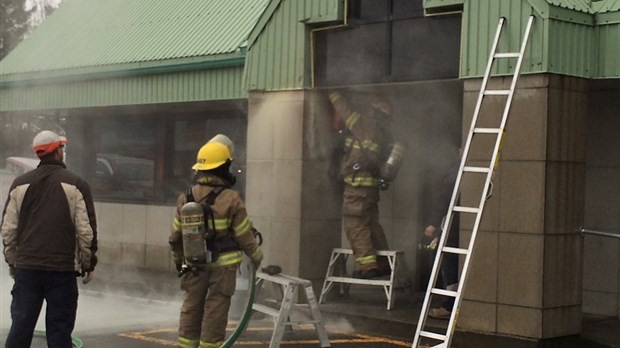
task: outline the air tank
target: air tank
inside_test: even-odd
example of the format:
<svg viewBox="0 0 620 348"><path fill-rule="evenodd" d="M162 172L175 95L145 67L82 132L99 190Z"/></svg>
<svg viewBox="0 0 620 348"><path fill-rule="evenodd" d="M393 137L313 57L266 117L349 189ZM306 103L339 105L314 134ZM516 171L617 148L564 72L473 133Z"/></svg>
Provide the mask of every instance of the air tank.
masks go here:
<svg viewBox="0 0 620 348"><path fill-rule="evenodd" d="M181 224L183 244L183 250L186 263L191 267L205 265L208 261L207 246L205 238L206 234L205 229L205 219L202 205L195 202L188 202L181 207Z"/></svg>
<svg viewBox="0 0 620 348"><path fill-rule="evenodd" d="M387 160L384 163L380 170L380 178L384 180L389 182L393 181L396 177L403 161L406 148L406 144L401 142L396 142L392 144Z"/></svg>

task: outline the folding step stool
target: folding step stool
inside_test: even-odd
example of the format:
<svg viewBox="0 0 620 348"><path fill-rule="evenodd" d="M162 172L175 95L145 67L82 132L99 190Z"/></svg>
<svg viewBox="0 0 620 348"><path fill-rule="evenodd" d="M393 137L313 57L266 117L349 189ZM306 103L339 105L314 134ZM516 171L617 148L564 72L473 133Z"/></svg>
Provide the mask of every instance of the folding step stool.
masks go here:
<svg viewBox="0 0 620 348"><path fill-rule="evenodd" d="M348 284L358 284L378 286L383 286L387 300L387 309L391 310L394 300L394 294L393 290L395 281L396 261L398 257L403 255L403 251L397 250L393 251L389 250L378 250L377 255L387 257L391 271L388 279L361 279L345 276L346 270L346 263L348 256L353 254L352 249L335 248L332 252L326 274L319 301L319 303L323 303L326 295L335 283ZM337 267L338 266L340 272L340 276L334 276L333 273Z"/></svg>
<svg viewBox="0 0 620 348"><path fill-rule="evenodd" d="M282 300L279 309L273 308L269 306L257 303L252 306L253 310L272 316L274 319L274 331L270 343L269 348L279 348L284 333L285 327L300 324L313 324L317 332L320 343L320 347L330 347L330 343L321 316L311 282L307 280L283 274L274 275L258 272L256 275L256 285L257 291L266 281L274 284L278 284L282 292ZM299 287L303 287L312 320L304 320L294 321L290 320L290 312L294 304L294 297L296 292Z"/></svg>

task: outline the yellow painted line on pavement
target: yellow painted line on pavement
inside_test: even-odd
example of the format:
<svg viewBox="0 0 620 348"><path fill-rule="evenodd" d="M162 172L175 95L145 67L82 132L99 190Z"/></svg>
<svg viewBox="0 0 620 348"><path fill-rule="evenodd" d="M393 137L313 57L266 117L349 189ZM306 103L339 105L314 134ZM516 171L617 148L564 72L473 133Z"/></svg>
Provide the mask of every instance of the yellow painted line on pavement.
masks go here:
<svg viewBox="0 0 620 348"><path fill-rule="evenodd" d="M164 329L144 331L139 332L121 333L117 335L120 336L138 340L154 343L161 345L168 346L176 346L178 342L168 340L145 336L147 335L160 333L167 332L175 332L178 330L174 329Z"/></svg>
<svg viewBox="0 0 620 348"><path fill-rule="evenodd" d="M330 339L330 344L348 344L357 343L361 344L380 343L384 343L404 347L410 347L412 343L387 338L356 333L332 331L331 333L334 334L349 336L353 338ZM177 333L177 328L166 328L161 329L124 333L117 334L120 336L166 346L176 346L178 342L154 337L149 335L164 333ZM281 344L315 345L321 343L317 338L310 340L283 340ZM267 345L271 342L268 340L238 340L235 345L241 346L258 345ZM245 331L256 332L272 331L274 327L250 327ZM301 325L297 327L306 330L314 330L314 325ZM235 327L226 329L231 332Z"/></svg>

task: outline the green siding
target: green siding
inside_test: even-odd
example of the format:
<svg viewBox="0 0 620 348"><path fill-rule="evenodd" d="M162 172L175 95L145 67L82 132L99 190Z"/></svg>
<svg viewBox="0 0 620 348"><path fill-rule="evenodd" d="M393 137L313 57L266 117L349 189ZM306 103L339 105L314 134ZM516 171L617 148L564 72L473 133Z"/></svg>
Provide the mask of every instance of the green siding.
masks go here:
<svg viewBox="0 0 620 348"><path fill-rule="evenodd" d="M24 85L0 89L0 112L18 110L61 109L68 108L121 105L172 103L213 100L242 99L248 98L242 86L243 66L228 68L166 74L159 74L118 78L52 84Z"/></svg>
<svg viewBox="0 0 620 348"><path fill-rule="evenodd" d="M550 19L548 22L550 27L548 45L549 64L547 70L548 72L567 75L583 77L587 78L594 77L596 64L594 59L595 39L595 33L593 27L565 21Z"/></svg>
<svg viewBox="0 0 620 348"><path fill-rule="evenodd" d="M277 4L264 27L256 28L261 32L255 35L256 39L248 48L248 57L246 67L245 81L246 89L251 90L283 90L309 87L311 83L310 74L310 28L306 23L329 21L335 19L341 10L342 0L272 0L272 4Z"/></svg>
<svg viewBox="0 0 620 348"><path fill-rule="evenodd" d="M620 13L616 12L594 13L585 1L577 0L558 1L554 0L515 0L507 1L485 0L467 0L464 7L460 74L461 78L480 77L484 75L490 49L500 16L507 18L498 52L514 52L518 51L528 16L533 13L536 18L522 67L521 73L525 74L546 72L588 78L620 78L620 70L618 66L620 43ZM512 73L512 63L507 60L499 60L493 71L493 75L507 75ZM616 4L608 0L602 8L610 12Z"/></svg>
<svg viewBox="0 0 620 348"><path fill-rule="evenodd" d="M598 70L595 76L600 77L620 77L620 24L600 26L596 27L598 41L597 43L599 47L598 54L596 58L597 66Z"/></svg>
<svg viewBox="0 0 620 348"><path fill-rule="evenodd" d="M484 75L493 40L498 26L499 18L503 16L507 18L497 52L518 52L527 23L528 17L535 10L525 1L470 0L465 3L463 19L462 46L462 55L460 73L461 78L480 77ZM548 27L546 22L536 19L531 35L528 48L525 54L521 73L537 73L545 71L547 67L547 58L544 53L546 44ZM512 73L512 67L516 60L499 60L494 66L493 75L506 75Z"/></svg>

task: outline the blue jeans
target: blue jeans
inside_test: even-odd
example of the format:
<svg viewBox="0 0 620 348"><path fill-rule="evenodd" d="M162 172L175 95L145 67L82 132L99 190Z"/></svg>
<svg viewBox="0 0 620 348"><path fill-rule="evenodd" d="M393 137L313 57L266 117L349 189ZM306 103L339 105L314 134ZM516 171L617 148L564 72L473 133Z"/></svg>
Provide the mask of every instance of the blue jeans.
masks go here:
<svg viewBox="0 0 620 348"><path fill-rule="evenodd" d="M76 276L74 272L58 272L22 269L16 268L15 273L15 283L11 292L13 297L11 305L11 312L12 324L6 342L6 348L22 348L31 346L34 331L44 299L47 303L46 316L46 335L49 348L72 348L71 334L74 328L77 308L78 292Z"/></svg>

